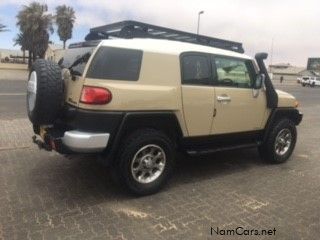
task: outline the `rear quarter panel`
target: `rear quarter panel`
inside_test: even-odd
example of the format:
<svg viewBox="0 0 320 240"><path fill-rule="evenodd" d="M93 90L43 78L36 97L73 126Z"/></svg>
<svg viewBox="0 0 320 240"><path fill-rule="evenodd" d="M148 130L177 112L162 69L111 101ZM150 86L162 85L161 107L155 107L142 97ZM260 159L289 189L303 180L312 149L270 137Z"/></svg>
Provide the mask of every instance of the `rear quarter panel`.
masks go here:
<svg viewBox="0 0 320 240"><path fill-rule="evenodd" d="M84 78L84 85L102 87L110 90L112 94L112 100L109 104L103 105L90 105L79 103L79 107L83 109L87 109L103 111L157 111L161 110L174 112L180 124L183 134L187 133L186 132L182 111L180 66L179 57L175 55L154 53L152 52L144 52L143 55L139 79L138 81L129 81L106 79L100 79Z"/></svg>

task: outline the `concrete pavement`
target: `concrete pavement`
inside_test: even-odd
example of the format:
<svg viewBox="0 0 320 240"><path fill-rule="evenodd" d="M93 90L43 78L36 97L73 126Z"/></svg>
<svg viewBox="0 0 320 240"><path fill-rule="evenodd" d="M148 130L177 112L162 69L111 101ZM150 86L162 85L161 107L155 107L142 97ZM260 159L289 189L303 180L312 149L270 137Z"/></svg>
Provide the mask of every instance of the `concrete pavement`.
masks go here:
<svg viewBox="0 0 320 240"><path fill-rule="evenodd" d="M103 167L93 158L87 156L67 158L56 153L41 151L31 143L32 129L25 112L25 96L0 96L0 239L144 239L291 239L318 239L320 232L320 149L317 145L320 141L320 88L303 88L296 85L279 87L296 95L301 103L301 109L304 113L304 120L298 128L299 135L296 149L290 161L281 165L268 165L261 161L256 150L244 150L219 153L200 158L179 158L174 176L167 187L159 193L148 197L133 198L112 181L110 170ZM240 228L251 230L276 229L274 236L224 236L213 233L211 227L215 229L230 230ZM14 84L8 81L1 81L0 93L21 93L25 87L25 81L19 81Z"/></svg>

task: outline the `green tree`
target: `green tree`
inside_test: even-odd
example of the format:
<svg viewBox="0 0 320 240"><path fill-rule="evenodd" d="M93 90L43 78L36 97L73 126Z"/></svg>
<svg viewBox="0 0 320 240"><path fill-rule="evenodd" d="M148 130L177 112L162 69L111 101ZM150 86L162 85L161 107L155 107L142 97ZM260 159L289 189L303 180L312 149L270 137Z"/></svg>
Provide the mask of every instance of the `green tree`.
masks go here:
<svg viewBox="0 0 320 240"><path fill-rule="evenodd" d="M61 5L61 6L56 7L56 14L55 19L56 17L56 23L58 27L58 34L61 41L63 41L63 46L64 50L66 46L66 41L72 38L72 32L74 24L76 18L74 9L65 5Z"/></svg>
<svg viewBox="0 0 320 240"><path fill-rule="evenodd" d="M29 59L28 63L30 68L32 63L37 57L44 58L46 51L48 47L49 37L49 32L53 34L52 19L52 14L47 13L48 9L47 5L36 2L33 2L28 5L24 5L17 15L17 25L19 28L21 33L25 39L23 40L26 42L26 46L25 50L28 50L29 54Z"/></svg>
<svg viewBox="0 0 320 240"><path fill-rule="evenodd" d="M28 46L27 35L24 33L19 33L15 39L14 40L14 46L19 45L21 46L21 49L23 53L23 60L25 63L25 51L31 47Z"/></svg>

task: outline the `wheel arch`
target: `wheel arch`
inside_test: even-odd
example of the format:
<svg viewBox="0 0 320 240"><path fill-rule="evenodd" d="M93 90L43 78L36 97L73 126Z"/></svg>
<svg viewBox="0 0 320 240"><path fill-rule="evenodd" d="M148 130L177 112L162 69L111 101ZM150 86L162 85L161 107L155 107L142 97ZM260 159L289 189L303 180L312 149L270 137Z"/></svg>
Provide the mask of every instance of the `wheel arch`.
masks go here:
<svg viewBox="0 0 320 240"><path fill-rule="evenodd" d="M163 132L165 134L172 140L174 144L178 144L178 142L182 139L183 133L178 120L176 116L173 112L168 111L164 111L160 112L126 112L121 122L117 132L110 147L109 151L107 151L108 157L107 155L108 162L113 162L119 147L124 138L131 134L133 132L139 129L152 129Z"/></svg>
<svg viewBox="0 0 320 240"><path fill-rule="evenodd" d="M272 111L267 122L264 133L263 140L264 141L266 140L274 125L277 122L281 119L283 119L285 118L290 120L294 122L295 125L299 125L302 120L303 115L300 113L298 109L289 107L290 108L277 108L273 110Z"/></svg>

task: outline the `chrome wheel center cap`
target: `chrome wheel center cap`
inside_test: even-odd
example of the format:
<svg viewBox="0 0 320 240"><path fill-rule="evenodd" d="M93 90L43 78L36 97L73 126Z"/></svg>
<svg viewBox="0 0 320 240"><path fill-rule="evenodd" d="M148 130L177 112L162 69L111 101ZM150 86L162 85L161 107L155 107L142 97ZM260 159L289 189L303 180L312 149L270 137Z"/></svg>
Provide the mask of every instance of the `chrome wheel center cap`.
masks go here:
<svg viewBox="0 0 320 240"><path fill-rule="evenodd" d="M143 163L143 165L147 168L152 168L153 164L153 160L151 156L146 156L146 157L142 159Z"/></svg>

